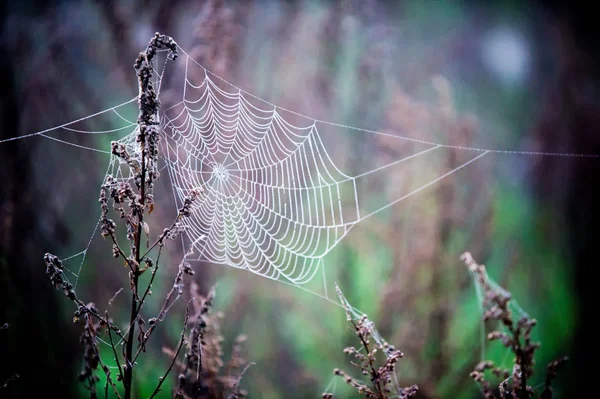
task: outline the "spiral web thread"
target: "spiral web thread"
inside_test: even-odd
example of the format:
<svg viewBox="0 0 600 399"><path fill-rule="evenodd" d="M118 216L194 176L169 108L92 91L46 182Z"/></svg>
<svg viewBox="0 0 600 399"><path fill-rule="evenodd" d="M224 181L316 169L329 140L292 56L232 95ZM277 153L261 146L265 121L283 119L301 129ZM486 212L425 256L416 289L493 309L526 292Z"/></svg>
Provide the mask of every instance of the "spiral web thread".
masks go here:
<svg viewBox="0 0 600 399"><path fill-rule="evenodd" d="M598 158L596 154L518 151L455 146L320 120L280 107L241 89L206 69L183 51L185 66L182 100L162 112L162 170L168 171L175 200L179 205L192 189L203 188L202 198L194 203L191 217L185 219L187 229L182 242L186 260L222 264L251 272L301 289L350 310L353 318L358 319L365 315L346 302L341 304L329 298L325 278L323 259L356 224L433 185L488 154ZM458 166L370 212L362 212L356 181L373 173L445 148L472 152L474 156ZM420 151L359 175L351 176L339 169L328 154L319 129L322 125L347 130L411 141L423 146ZM135 142L137 124L122 114L137 103L135 97L124 103L55 127L32 133L0 140L1 143L38 136L82 149L111 155L105 176L111 175L118 180L129 181L133 178L127 165L107 150L88 146L49 135L53 133L94 134L127 134L117 141L125 144L130 154L137 154L140 148ZM81 259L77 267L65 268L65 278L73 278L76 287L85 259L98 227L97 221L86 248L61 260L66 261ZM320 268L323 275L324 295L310 290L303 286L314 278ZM97 119L116 127L103 130L87 130L85 124ZM200 68L205 78L195 84L188 75L190 67ZM155 70L155 87L161 88L165 65L160 71ZM373 326L372 335L378 343L384 342ZM328 387L329 391L337 383L335 378Z"/></svg>

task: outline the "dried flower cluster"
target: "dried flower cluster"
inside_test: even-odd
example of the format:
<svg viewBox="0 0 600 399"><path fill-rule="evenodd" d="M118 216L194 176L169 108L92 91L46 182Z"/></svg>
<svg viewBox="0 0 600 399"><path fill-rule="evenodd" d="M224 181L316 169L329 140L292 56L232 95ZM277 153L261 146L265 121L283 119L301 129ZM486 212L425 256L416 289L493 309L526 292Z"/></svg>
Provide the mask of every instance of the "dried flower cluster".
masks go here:
<svg viewBox="0 0 600 399"><path fill-rule="evenodd" d="M108 397L108 391L109 385L117 398L121 397L117 388L112 378L110 368L101 360L100 353L98 346L98 332L104 330L104 325L103 321L92 317L92 313L99 313L92 302L85 307L90 311L82 314L85 321L84 331L81 336L80 341L84 347L83 369L79 376L79 380L82 381L90 392L90 398L97 398L96 387L96 383L100 380L96 373L99 365L106 378L106 382L104 388L105 397ZM120 375L116 378L121 382L122 376Z"/></svg>
<svg viewBox="0 0 600 399"><path fill-rule="evenodd" d="M76 300L76 296L72 284L71 284L63 278L64 268L60 259L56 256L49 253L44 254L44 259L46 266L46 275L50 280L54 287L58 289L62 289L67 297L72 300Z"/></svg>
<svg viewBox="0 0 600 399"><path fill-rule="evenodd" d="M418 386L398 387L396 380L395 369L398 362L404 355L401 351L381 339L376 339L373 324L365 314L356 321L353 319L351 310L347 301L337 285L336 290L347 317L360 341L361 345L360 349L353 347L346 347L343 352L355 358L352 364L361 370L361 374L369 377L369 383L365 383L352 377L340 369L334 369L334 375L343 378L345 382L353 388L361 395L371 399L385 399L393 397L404 399L415 396L418 390ZM321 398L330 399L334 397L332 393L323 393ZM385 360L379 361L377 357L378 352L384 354Z"/></svg>
<svg viewBox="0 0 600 399"><path fill-rule="evenodd" d="M137 73L139 90L139 115L137 120L139 129L137 141L141 145L144 152L142 154L142 161L147 169L147 175L141 173L140 177L151 186L153 181L158 178L158 158L159 124L158 111L160 107L160 102L152 82L153 71L154 67L153 60L156 54L160 50L168 50L167 59L174 60L178 57L177 43L170 37L156 33L150 42L146 50L140 53L135 62L134 67Z"/></svg>
<svg viewBox="0 0 600 399"><path fill-rule="evenodd" d="M192 283L190 289L190 293L192 297L193 314L189 321L190 329L187 339L188 345L184 360L176 363L179 370L178 383L176 389L175 397L182 399L196 398L200 399L235 398L245 397L246 393L239 389L239 384L244 373L249 365L242 356L242 344L247 338L243 335L239 335L234 342L229 361L225 365L223 345L224 339L220 329L220 322L223 317L222 313L211 313L212 304L215 294L214 286L205 297L199 294L199 285ZM162 348L167 355L173 356L174 351L168 348Z"/></svg>
<svg viewBox="0 0 600 399"><path fill-rule="evenodd" d="M489 341L499 341L514 354L514 362L512 370L505 369L495 366L492 361L484 361L477 364L474 370L470 375L481 387L483 395L488 399L493 399L497 398L492 385L485 377L485 372L489 371L497 377L502 379L498 388L500 398L513 399L518 399L532 398L535 392L528 383L534 372L534 353L541 344L532 341L531 336L532 329L536 324L536 320L525 315L515 322L510 308L511 294L492 285L484 265L477 264L470 253L466 252L460 258L474 275L484 295L483 302L484 311L483 316L484 321L495 321L504 327L504 331L496 330L489 333L487 337ZM547 399L553 398L551 384L556 375L556 370L567 361L567 356L553 362L548 365L544 391L540 397Z"/></svg>

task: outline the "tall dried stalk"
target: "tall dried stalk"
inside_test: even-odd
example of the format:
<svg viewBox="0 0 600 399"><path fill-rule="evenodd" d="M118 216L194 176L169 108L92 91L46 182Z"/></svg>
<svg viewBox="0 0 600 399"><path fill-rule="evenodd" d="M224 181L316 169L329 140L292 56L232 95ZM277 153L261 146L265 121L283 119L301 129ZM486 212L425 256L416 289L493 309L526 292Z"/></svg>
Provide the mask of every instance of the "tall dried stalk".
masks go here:
<svg viewBox="0 0 600 399"><path fill-rule="evenodd" d="M158 114L160 103L152 83L154 58L159 50L168 50L168 59L173 60L177 57L177 46L172 38L156 33L144 52L140 53L134 65L139 82L139 114L137 122L136 141L139 146L139 151L130 152L124 144L112 141L112 154L128 165L134 177L134 186L108 175L101 188L99 200L102 210L100 224L102 237L112 241L112 253L115 258L122 258L129 271L131 302L128 327L124 333L110 318L108 307L102 316L93 303L87 304L80 299L72 286L64 277L64 268L58 256L47 253L44 258L46 265L46 273L55 287L63 290L66 296L78 306L73 321L85 320L85 326L81 341L85 346L84 369L80 377L90 391L90 398L97 397L95 385L99 379L95 372L100 367L107 377L104 392L106 398L110 387L117 397L121 398L120 390L112 379L110 368L102 361L98 347L98 334L105 333L112 349L117 371L116 381L122 383L123 398L129 399L133 396L134 368L139 355L146 351L146 344L158 323L163 320L171 306L183 292L183 274L194 274L189 264L181 262L172 288L167 295L158 316L145 321L140 312L147 299L158 268L163 247L167 239L173 239L185 229L180 220L190 215L192 206L200 191L190 192L172 225L161 233L150 246L150 229L144 219L146 212L151 213L154 208L154 198L150 191L159 175L158 168L159 119ZM129 245L129 255L117 239L116 232L117 225L109 216L109 202L123 221ZM181 339L170 366L160 379L152 396L157 394L185 344L184 335L187 323L187 314ZM150 270L151 275L148 285L144 288L140 287L140 275ZM150 254L157 247L157 256L153 259ZM142 249L144 235L149 243Z"/></svg>

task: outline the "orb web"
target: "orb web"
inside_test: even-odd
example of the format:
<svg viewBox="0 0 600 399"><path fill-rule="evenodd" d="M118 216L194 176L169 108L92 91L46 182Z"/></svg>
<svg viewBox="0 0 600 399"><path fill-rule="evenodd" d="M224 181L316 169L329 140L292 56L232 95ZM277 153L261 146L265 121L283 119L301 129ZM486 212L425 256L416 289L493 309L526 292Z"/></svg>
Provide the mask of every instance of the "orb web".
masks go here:
<svg viewBox="0 0 600 399"><path fill-rule="evenodd" d="M322 259L344 236L360 218L355 179L343 173L332 161L322 141L314 121L300 126L292 124L278 112L277 107L260 108L240 90L227 91L217 85L207 73L201 85L194 85L186 76L183 100L164 112L163 151L175 193L180 201L193 189L203 189L202 199L193 206L192 216L186 220L186 233L198 259L248 270L264 277L275 279L283 278L294 284L303 284L311 280L319 268Z"/></svg>
<svg viewBox="0 0 600 399"><path fill-rule="evenodd" d="M224 264L299 287L312 279L328 254L356 224L410 197L448 177L488 154L587 157L598 158L596 154L518 151L456 146L316 119L276 105L245 91L207 70L182 50L185 74L181 88L181 101L162 112L162 171L167 170L176 201L180 202L193 189L203 189L202 198L194 206L192 217L187 220L187 239L184 245L187 259ZM451 149L474 154L463 163L391 198L375 209L361 210L361 196L356 182L380 171L444 149ZM325 125L342 131L384 136L421 145L418 151L388 164L352 176L341 171L332 160L323 142L321 129ZM19 136L1 139L0 143L27 138L40 137L84 150L109 154L108 148L96 148L66 139L69 134L127 134L119 139L131 154L140 154L135 141L136 121L122 114L129 108L135 109L135 97L124 103L52 128ZM111 154L106 174L123 181L130 181L132 177L127 166ZM79 268L68 270L75 278L75 287L97 226L84 250L62 260L80 259ZM190 64L203 71L203 79L196 83L187 75ZM161 93L166 61L160 70L155 70L155 86ZM87 122L95 126L107 126L101 130L88 130Z"/></svg>

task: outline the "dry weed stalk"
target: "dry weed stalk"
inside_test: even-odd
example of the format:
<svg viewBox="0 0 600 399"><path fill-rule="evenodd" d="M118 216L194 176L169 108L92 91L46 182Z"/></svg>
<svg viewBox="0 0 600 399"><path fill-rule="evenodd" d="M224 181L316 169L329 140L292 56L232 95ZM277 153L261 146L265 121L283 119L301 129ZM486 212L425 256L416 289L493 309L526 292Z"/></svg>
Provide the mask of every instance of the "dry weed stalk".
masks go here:
<svg viewBox="0 0 600 399"><path fill-rule="evenodd" d="M239 335L235 340L231 352L230 359L226 364L223 358L224 354L223 346L224 338L221 332L220 322L223 318L223 314L219 312L211 314L212 302L215 296L215 287L212 288L206 296L200 295L199 287L196 283L192 283L190 289L193 312L189 320L190 330L186 340L189 344L183 361L179 361L175 364L179 370L178 381L175 397L179 399L196 399L241 398L246 396L245 392L239 389L239 384L249 365L242 356L242 344L247 338L243 335ZM162 351L170 356L174 356L174 350L164 347Z"/></svg>
<svg viewBox="0 0 600 399"><path fill-rule="evenodd" d="M485 377L485 372L489 371L497 377L502 379L498 388L500 398L513 399L528 399L534 396L534 390L528 383L534 372L534 354L541 344L532 341L531 336L532 329L536 324L536 320L525 315L515 322L513 314L509 308L511 297L510 293L492 284L487 274L485 266L477 263L469 252L465 252L460 258L474 275L483 293L483 321L497 321L506 331L495 330L486 335L489 341L499 341L514 354L514 362L512 371L498 367L491 361L484 361L477 364L474 370L470 375L480 386L483 394L487 399L493 399L497 398L492 385ZM556 375L556 370L568 360L566 356L549 363L547 370L547 374L541 399L552 399L552 382Z"/></svg>
<svg viewBox="0 0 600 399"><path fill-rule="evenodd" d="M129 271L131 302L129 324L123 332L110 317L108 308L102 315L92 303L86 304L78 296L73 287L64 276L64 270L61 260L48 252L44 257L47 275L55 287L63 290L65 295L79 307L74 315L74 323L83 319L85 325L81 340L84 347L84 368L79 377L90 391L90 398L96 398L97 371L99 366L106 376L104 398L108 397L109 386L117 397L121 398L120 390L113 379L110 370L103 361L98 350L98 334L105 333L112 349L117 372L116 381L122 384L123 398L130 399L133 394L133 371L139 356L146 351L146 345L158 323L162 321L173 304L183 293L184 274L194 275L189 263L181 262L173 285L166 297L158 316L145 320L140 312L150 293L155 276L160 264L160 257L166 240L175 238L185 229L182 220L190 215L192 205L199 195L199 191L190 191L172 225L159 234L154 243L150 245L150 230L143 217L154 209L154 199L150 191L159 175L158 166L159 121L158 114L160 103L152 83L154 56L161 50L168 50L168 59L173 60L177 57L177 45L170 37L157 33L152 39L145 51L138 56L134 65L138 77L139 89L139 111L136 140L140 150L133 152L121 143L112 142L112 154L128 165L134 178L134 186L110 176L106 177L100 192L101 219L100 224L102 237L112 240L112 257L122 258ZM122 220L127 234L128 250L118 242L116 232L117 224L109 217L110 203ZM158 394L164 381L176 362L177 357L186 343L184 339L188 318L186 314L182 336L170 366L159 380L151 398ZM148 284L144 289L140 285L139 277L148 270L152 274ZM156 248L156 255L153 259L149 254ZM144 235L147 242L143 251Z"/></svg>
<svg viewBox="0 0 600 399"><path fill-rule="evenodd" d="M373 323L364 314L356 322L352 316L353 311L337 285L336 290L340 301L346 313L346 318L352 325L354 330L360 341L360 350L353 346L345 348L344 352L356 359L350 363L361 370L361 374L369 377L370 383L366 383L354 378L338 368L334 369L334 375L343 378L345 382L357 391L361 395L369 399L387 399L393 397L404 399L415 396L418 390L416 385L401 388L397 386L395 371L397 363L405 355L400 351L380 338L376 337ZM326 392L321 395L323 399L332 399L335 395ZM385 360L378 359L377 353L384 353Z"/></svg>

